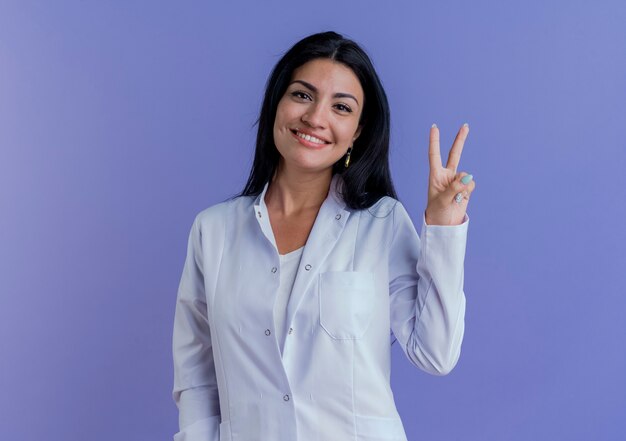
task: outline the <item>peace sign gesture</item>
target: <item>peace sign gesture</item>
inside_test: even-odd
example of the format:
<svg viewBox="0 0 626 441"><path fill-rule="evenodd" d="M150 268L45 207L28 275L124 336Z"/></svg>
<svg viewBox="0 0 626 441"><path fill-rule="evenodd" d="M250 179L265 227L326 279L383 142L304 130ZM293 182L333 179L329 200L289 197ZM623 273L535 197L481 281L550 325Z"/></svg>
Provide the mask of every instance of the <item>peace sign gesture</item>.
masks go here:
<svg viewBox="0 0 626 441"><path fill-rule="evenodd" d="M450 150L446 167L442 166L440 150L439 130L434 123L430 130L429 159L430 168L427 207L425 213L426 225L458 225L463 222L470 196L475 187L475 183L472 176L464 172L456 173L464 143L469 132L469 126L465 123L459 131Z"/></svg>

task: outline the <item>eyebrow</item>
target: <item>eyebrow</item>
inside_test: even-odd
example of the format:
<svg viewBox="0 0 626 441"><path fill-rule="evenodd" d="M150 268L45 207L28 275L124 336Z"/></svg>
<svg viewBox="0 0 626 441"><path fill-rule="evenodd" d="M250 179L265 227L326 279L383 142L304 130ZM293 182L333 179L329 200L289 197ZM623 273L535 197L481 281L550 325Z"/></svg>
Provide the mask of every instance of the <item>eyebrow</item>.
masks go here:
<svg viewBox="0 0 626 441"><path fill-rule="evenodd" d="M303 85L312 91L316 93L319 92L317 88L311 84L305 81L301 80L294 80L288 85L290 85L294 83L299 83ZM350 98L354 100L357 104L359 104L357 99L352 95L351 94L338 92L333 95L334 98Z"/></svg>

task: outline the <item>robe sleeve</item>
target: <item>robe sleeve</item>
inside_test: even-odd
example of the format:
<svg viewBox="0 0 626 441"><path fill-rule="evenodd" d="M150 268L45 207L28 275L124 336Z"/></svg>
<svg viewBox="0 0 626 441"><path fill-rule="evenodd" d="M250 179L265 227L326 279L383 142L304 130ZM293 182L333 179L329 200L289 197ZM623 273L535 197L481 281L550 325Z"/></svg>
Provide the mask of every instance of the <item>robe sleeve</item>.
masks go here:
<svg viewBox="0 0 626 441"><path fill-rule="evenodd" d="M219 441L220 408L217 383L208 317L207 305L204 286L203 261L198 217L196 217L189 233L186 257L177 293L172 341L174 369L174 385L172 397L179 410L179 432L174 435L174 441Z"/></svg>
<svg viewBox="0 0 626 441"><path fill-rule="evenodd" d="M466 300L463 288L464 276L464 262L469 218L466 214L462 224L453 226L427 225L423 216L420 237L403 205L399 201L394 208L393 235L390 249L389 266L390 319L392 331L409 361L418 368L434 375L446 375L453 369L459 358L464 332L464 321Z"/></svg>

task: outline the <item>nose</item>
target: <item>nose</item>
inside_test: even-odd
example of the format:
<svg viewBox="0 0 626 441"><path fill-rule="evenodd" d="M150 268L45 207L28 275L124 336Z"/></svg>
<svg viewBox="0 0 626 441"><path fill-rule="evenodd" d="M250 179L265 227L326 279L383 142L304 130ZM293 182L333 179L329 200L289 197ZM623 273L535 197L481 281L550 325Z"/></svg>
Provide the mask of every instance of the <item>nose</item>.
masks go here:
<svg viewBox="0 0 626 441"><path fill-rule="evenodd" d="M315 103L310 105L305 113L301 117L302 121L312 127L324 127L325 121L323 106L318 103Z"/></svg>

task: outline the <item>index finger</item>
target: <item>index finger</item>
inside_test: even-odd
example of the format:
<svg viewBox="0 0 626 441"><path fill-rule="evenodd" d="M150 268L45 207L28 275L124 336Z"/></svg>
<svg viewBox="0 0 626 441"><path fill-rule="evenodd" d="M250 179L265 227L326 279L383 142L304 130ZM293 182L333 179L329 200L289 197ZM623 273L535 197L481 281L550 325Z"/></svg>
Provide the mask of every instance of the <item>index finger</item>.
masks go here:
<svg viewBox="0 0 626 441"><path fill-rule="evenodd" d="M437 169L442 168L442 165L440 151L440 145L439 130L435 124L433 124L430 130L429 153L429 163L431 171Z"/></svg>

